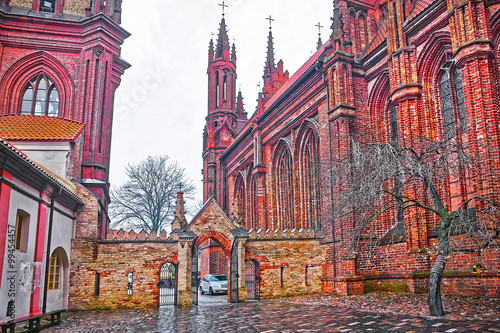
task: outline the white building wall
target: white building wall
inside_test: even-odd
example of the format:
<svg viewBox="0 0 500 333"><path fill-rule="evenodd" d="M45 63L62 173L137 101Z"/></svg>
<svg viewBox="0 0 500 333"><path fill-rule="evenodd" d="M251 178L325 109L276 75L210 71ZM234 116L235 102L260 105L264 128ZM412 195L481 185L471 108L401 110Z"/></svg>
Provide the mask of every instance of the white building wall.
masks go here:
<svg viewBox="0 0 500 333"><path fill-rule="evenodd" d="M7 320L7 307L10 301L14 300L15 318L29 315L31 292L33 285L33 281L32 277L36 270L42 267L33 266L36 237L38 214L38 202L14 190L11 191L8 224L8 231L5 255L4 260L4 267L2 267L2 281L0 289L0 322ZM26 251L9 251L9 247L13 247L17 210L21 210L29 215L26 242Z"/></svg>

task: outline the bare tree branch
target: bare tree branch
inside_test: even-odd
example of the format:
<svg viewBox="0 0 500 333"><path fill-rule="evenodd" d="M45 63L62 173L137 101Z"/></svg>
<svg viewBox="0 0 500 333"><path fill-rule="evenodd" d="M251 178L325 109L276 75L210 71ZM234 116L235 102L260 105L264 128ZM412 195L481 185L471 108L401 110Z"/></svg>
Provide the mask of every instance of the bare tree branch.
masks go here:
<svg viewBox="0 0 500 333"><path fill-rule="evenodd" d="M195 191L193 183L185 174L185 170L175 162L169 162L169 156L150 156L136 164L129 164L125 170L129 180L111 192L112 202L110 206L110 213L112 221L111 228L137 229L143 229L148 232L158 232L167 228L172 220L177 198L177 193L181 188L187 198L191 198Z"/></svg>

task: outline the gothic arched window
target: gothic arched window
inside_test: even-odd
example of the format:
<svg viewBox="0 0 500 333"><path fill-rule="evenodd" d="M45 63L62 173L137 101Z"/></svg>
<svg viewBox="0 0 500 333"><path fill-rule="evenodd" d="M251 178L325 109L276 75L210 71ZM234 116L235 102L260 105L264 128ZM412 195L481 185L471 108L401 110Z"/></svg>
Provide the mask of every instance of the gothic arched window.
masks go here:
<svg viewBox="0 0 500 333"><path fill-rule="evenodd" d="M444 133L445 139L450 139L456 137L457 133L456 129L458 124L461 135L462 134L467 132L467 126L462 79L462 75L460 69L456 68L446 69L442 70L439 82L440 96L442 109Z"/></svg>
<svg viewBox="0 0 500 333"><path fill-rule="evenodd" d="M278 220L279 228L295 228L293 217L293 199L292 176L292 162L290 150L286 147L284 147L279 153L276 160L276 184Z"/></svg>
<svg viewBox="0 0 500 333"><path fill-rule="evenodd" d="M396 217L397 223L403 223L404 219L404 214L403 209L401 206L402 201L401 199L403 195L402 186L402 180L400 175L396 175L394 178L395 193L398 197L396 201L398 205L397 208L397 212ZM398 147L399 143L398 142L398 126L397 109L395 105L391 103L389 113L391 133L391 142L394 147Z"/></svg>
<svg viewBox="0 0 500 333"><path fill-rule="evenodd" d="M40 73L29 80L26 84L23 89L20 113L24 115L48 116L55 117L59 116L59 101L60 103L59 94L57 88L53 81L46 75L44 73Z"/></svg>
<svg viewBox="0 0 500 333"><path fill-rule="evenodd" d="M240 173L236 179L235 194L238 199L239 208L238 206L240 218L241 217L246 222L248 230L250 229L248 223L247 219L245 217L245 207L246 209L245 200L245 186L243 178Z"/></svg>
<svg viewBox="0 0 500 333"><path fill-rule="evenodd" d="M307 215L309 222L308 228L315 229L320 229L320 195L319 172L319 164L318 137L315 132L309 131L306 136L302 150L302 155L301 164L303 172L302 174L303 180L302 182L304 195L307 202Z"/></svg>
<svg viewBox="0 0 500 333"><path fill-rule="evenodd" d="M259 224L259 192L258 175L255 175L252 180L251 185L251 194L252 206L251 217L249 223L249 229L257 229Z"/></svg>

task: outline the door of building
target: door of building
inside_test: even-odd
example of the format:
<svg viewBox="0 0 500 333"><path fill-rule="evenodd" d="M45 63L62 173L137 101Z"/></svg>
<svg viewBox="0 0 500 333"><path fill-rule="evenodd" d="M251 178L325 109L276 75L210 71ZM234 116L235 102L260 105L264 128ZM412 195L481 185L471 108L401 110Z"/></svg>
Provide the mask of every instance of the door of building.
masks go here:
<svg viewBox="0 0 500 333"><path fill-rule="evenodd" d="M173 305L177 305L177 267L174 263L166 262L161 266L159 273L159 280L158 284L159 292L159 306Z"/></svg>
<svg viewBox="0 0 500 333"><path fill-rule="evenodd" d="M251 259L246 261L246 267L245 286L247 290L247 299L251 299L256 300L260 299L260 270L259 263L255 260Z"/></svg>

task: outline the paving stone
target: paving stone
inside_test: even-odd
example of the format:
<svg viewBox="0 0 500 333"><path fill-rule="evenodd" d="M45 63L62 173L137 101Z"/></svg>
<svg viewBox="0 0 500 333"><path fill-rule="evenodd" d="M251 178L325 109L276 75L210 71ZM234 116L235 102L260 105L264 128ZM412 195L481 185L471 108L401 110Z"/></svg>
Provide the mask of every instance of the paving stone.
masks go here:
<svg viewBox="0 0 500 333"><path fill-rule="evenodd" d="M191 308L167 307L143 309L128 309L93 311L84 311L64 313L62 317L62 325L43 331L48 333L53 332L69 332L73 333L94 332L173 332L229 332L269 333L308 332L409 332L421 333L440 332L497 332L500 328L500 317L495 320L452 320L447 318L419 317L406 314L398 314L376 313L336 307L327 305L282 302L278 300L231 304L227 303L207 303Z"/></svg>

